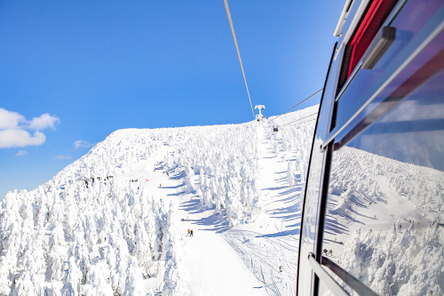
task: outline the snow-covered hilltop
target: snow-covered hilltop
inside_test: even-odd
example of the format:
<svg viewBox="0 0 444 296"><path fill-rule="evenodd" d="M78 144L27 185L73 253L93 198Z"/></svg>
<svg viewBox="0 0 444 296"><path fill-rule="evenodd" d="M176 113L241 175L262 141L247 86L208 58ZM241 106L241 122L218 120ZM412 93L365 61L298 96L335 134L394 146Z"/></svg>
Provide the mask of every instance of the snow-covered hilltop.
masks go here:
<svg viewBox="0 0 444 296"><path fill-rule="evenodd" d="M294 295L302 197L317 105L276 118L236 125L174 128L146 130L130 129L116 131L80 159L65 168L51 180L34 190L9 193L1 203L0 214L0 295ZM442 283L442 250L444 231L442 187L444 176L442 172L393 160L350 147L344 147L335 153L324 239L325 247L332 251L329 257L348 270L362 275L360 280L382 295L400 295L405 291L414 289L419 295L440 294Z"/></svg>
<svg viewBox="0 0 444 296"><path fill-rule="evenodd" d="M52 294L79 295L205 295L205 291L212 291L213 295L244 294L263 294L276 295L294 293L294 289L301 196L311 142L314 122L303 120L296 124L286 124L315 113L318 107L314 106L279 118L236 125L175 128L147 130L128 129L116 131L96 146L87 154L61 171L51 180L30 192L25 191L9 193L0 206L0 295L48 295ZM194 230L194 238L189 237L186 231L190 228ZM277 134L272 131L275 124L281 125Z"/></svg>

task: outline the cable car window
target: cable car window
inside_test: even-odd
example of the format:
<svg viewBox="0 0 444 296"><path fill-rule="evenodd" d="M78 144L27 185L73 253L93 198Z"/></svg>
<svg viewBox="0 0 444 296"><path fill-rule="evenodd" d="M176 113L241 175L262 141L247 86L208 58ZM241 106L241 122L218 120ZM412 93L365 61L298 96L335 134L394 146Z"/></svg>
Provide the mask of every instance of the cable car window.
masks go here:
<svg viewBox="0 0 444 296"><path fill-rule="evenodd" d="M443 49L439 55L441 69L356 137L338 150L333 152L322 247L322 255L335 263L379 295L443 295L444 289L444 90ZM326 288L320 284L319 295L328 295ZM355 295L353 290L344 283L345 288L351 295Z"/></svg>
<svg viewBox="0 0 444 296"><path fill-rule="evenodd" d="M344 81L349 77L355 68L377 33L379 29L398 0L391 0L387 1L379 0L374 0L367 10L361 22L346 48L343 68L348 69L342 73L344 74L341 78L340 86L342 86Z"/></svg>
<svg viewBox="0 0 444 296"><path fill-rule="evenodd" d="M306 183L304 203L304 213L301 225L300 250L304 255L315 251L314 245L316 240L316 236L318 229L318 215L317 211L319 207L317 196L319 195L319 179L322 174L321 166L324 161L323 154L311 152L309 179L308 177ZM306 290L311 290L311 282L312 278L310 266L306 260L298 260L298 288ZM330 118L331 109L328 106L332 104L332 95L327 99L322 95L319 113L319 118ZM317 123L314 138L314 147L319 147L322 142L322 138L326 136L328 132L328 127ZM335 86L334 80L327 80L330 74L330 70L336 66L332 56L329 67L326 83L324 86L324 94L333 94ZM337 44L335 44L332 55L333 57Z"/></svg>
<svg viewBox="0 0 444 296"><path fill-rule="evenodd" d="M434 0L428 1L417 0L408 2L402 7L402 11L392 20L388 19L388 23L383 26L395 29L396 33L393 41L371 70L359 68L354 77L350 78L351 82L343 88L339 94L338 109L335 126L342 126L363 104L367 100L383 85L411 54L412 50L420 45L416 43L416 39L421 39L421 32L424 27L430 23L430 19L434 17L439 22L442 17L436 12L443 2L439 0ZM343 63L341 73L341 77L349 73L348 67ZM373 41L377 43L382 34L378 34ZM347 61L347 53L345 53L344 61ZM402 5L401 1L398 5ZM341 86L341 78L339 84Z"/></svg>
<svg viewBox="0 0 444 296"><path fill-rule="evenodd" d="M354 2L348 17L353 22L344 25L341 32L346 40L338 46L329 69L319 115L308 172L302 217L298 269L298 293L307 295L444 295L444 82L444 0L416 0L380 1ZM374 5L391 3L391 8L378 10L378 30L372 37L366 38L364 21ZM357 38L357 32L364 32L361 39ZM350 47L352 40L355 48ZM358 26L353 28L358 19Z"/></svg>

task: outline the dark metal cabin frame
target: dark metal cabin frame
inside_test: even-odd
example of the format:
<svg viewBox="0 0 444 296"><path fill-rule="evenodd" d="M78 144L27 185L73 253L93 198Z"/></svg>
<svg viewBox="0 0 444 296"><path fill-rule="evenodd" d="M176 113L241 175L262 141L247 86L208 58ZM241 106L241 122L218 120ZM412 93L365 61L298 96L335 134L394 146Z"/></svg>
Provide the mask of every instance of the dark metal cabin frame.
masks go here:
<svg viewBox="0 0 444 296"><path fill-rule="evenodd" d="M372 5L379 0L346 0L335 33L340 39L334 46L321 100L310 157L302 211L297 278L297 296L318 295L320 282L329 288L334 295L349 295L343 285L361 295L378 295L346 271L327 258L322 256L323 225L326 212L326 204L329 182L332 153L338 150L374 123L379 118L394 107L431 77L444 69L444 0L428 0L431 17L423 22L413 38L398 48L396 53L390 52L391 44L405 32L398 32L393 21L420 22L415 19L404 19L404 11L414 9L416 5L425 5L419 0L383 0L386 7L375 14L375 19L379 18L378 31L364 41L357 60L350 62L350 41L359 33L365 37L366 32L359 32L369 13L372 13ZM355 82L367 71L372 71L381 59L387 65L366 93L352 93ZM414 62L429 53L434 52L435 57L416 70L413 66ZM409 78L400 85L396 85L396 79L402 75ZM342 280L341 285L330 275L334 275ZM382 17L378 13L385 13Z"/></svg>

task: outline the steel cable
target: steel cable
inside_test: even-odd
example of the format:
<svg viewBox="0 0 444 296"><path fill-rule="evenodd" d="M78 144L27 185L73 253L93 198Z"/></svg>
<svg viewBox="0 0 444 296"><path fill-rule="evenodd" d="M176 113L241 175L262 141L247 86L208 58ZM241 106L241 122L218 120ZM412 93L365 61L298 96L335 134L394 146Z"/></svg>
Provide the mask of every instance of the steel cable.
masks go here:
<svg viewBox="0 0 444 296"><path fill-rule="evenodd" d="M276 119L292 110L298 106L312 97L323 90L323 88L321 88L321 89L317 91L305 99L295 105L283 113L279 115L271 120L272 121L276 120Z"/></svg>
<svg viewBox="0 0 444 296"><path fill-rule="evenodd" d="M227 0L224 0L224 3L226 12L230 26L233 38L237 53L240 64L241 69L246 88L249 101L253 117L253 120L255 117L254 112L250 95L248 87L244 70L237 41L231 16Z"/></svg>

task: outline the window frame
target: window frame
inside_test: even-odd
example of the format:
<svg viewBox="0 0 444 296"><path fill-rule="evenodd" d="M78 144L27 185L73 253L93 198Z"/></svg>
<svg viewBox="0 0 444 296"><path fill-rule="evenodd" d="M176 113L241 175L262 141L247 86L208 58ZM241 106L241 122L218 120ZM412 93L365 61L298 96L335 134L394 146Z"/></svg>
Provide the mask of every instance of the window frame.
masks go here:
<svg viewBox="0 0 444 296"><path fill-rule="evenodd" d="M362 115L368 105L373 102L379 93L389 86L391 81L395 79L426 47L430 45L435 38L444 31L444 19L440 22L436 21L437 16L444 15L444 3L434 15L433 13L433 18L427 21L425 27L420 32L418 38L416 38L407 46L411 52L400 67L392 69L391 75L388 81L380 86L376 92L341 126L334 126L338 108L338 102L345 91L361 68L364 61L360 60L351 74L339 90L339 77L342 71L348 71L348 67L344 67L343 61L339 61L339 73L335 76L337 96L334 98L331 115L328 124L333 127L323 140L319 152L324 153L324 159L320 183L321 187L320 197L320 201L317 237L315 241L315 248L317 256L312 253L308 259L312 265L318 263L320 268L326 268L340 278L349 287L355 291L360 295L378 295L369 288L335 263L322 255L322 247L324 231L324 223L326 211L332 160L334 151L339 149L361 133L368 126L372 125L375 121L389 111L392 108L384 108L384 100L376 104L382 108L378 117L370 118L371 112L362 118L368 120L366 127L355 129L360 124L356 120L360 114ZM393 21L404 6L408 0L400 0L394 7L381 27L378 32L379 32ZM313 295L318 295L320 282L326 277L313 268L314 278ZM336 139L345 129L353 127L343 138L348 135L348 139L339 144ZM409 94L407 94L398 100L393 102L393 107L397 105ZM324 88L327 83L330 74L332 62L331 60ZM309 163L309 170L313 151L316 147L312 147ZM302 215L304 218L305 203L304 199ZM299 256L299 260L308 260L303 256ZM310 170L307 171L307 184L310 173ZM412 89L412 92L418 88L421 84ZM319 117L316 123L316 129L319 123ZM298 265L298 283L299 281L299 263ZM303 226L303 218L301 224L301 231ZM302 239L299 243L301 250ZM341 58L344 58L344 49ZM343 44L337 49L340 50ZM372 47L371 43L368 49ZM365 51L363 58L367 53ZM434 74L428 77L433 77Z"/></svg>
<svg viewBox="0 0 444 296"><path fill-rule="evenodd" d="M385 82L376 89L373 93L362 105L344 124L334 127L324 140L320 148L323 152L330 143L334 141L346 128L351 128L357 126L359 122L355 122L359 115L362 115L368 106L373 103L379 94L386 89L389 84L409 65L411 61L415 59L433 40L437 36L444 30L444 21L439 20L439 16L444 14L444 5L442 5L439 10L435 13L433 18L427 22L425 27L406 47L403 51L400 59L405 61L398 67L386 70L382 78ZM335 99L336 103L340 101L344 93L362 67L363 61L361 60L356 67L338 94ZM406 1L400 1L384 23L382 27L389 26L401 9L406 3ZM336 114L339 108L335 108L334 113ZM350 141L357 133L349 139ZM373 119L370 124L375 121Z"/></svg>

